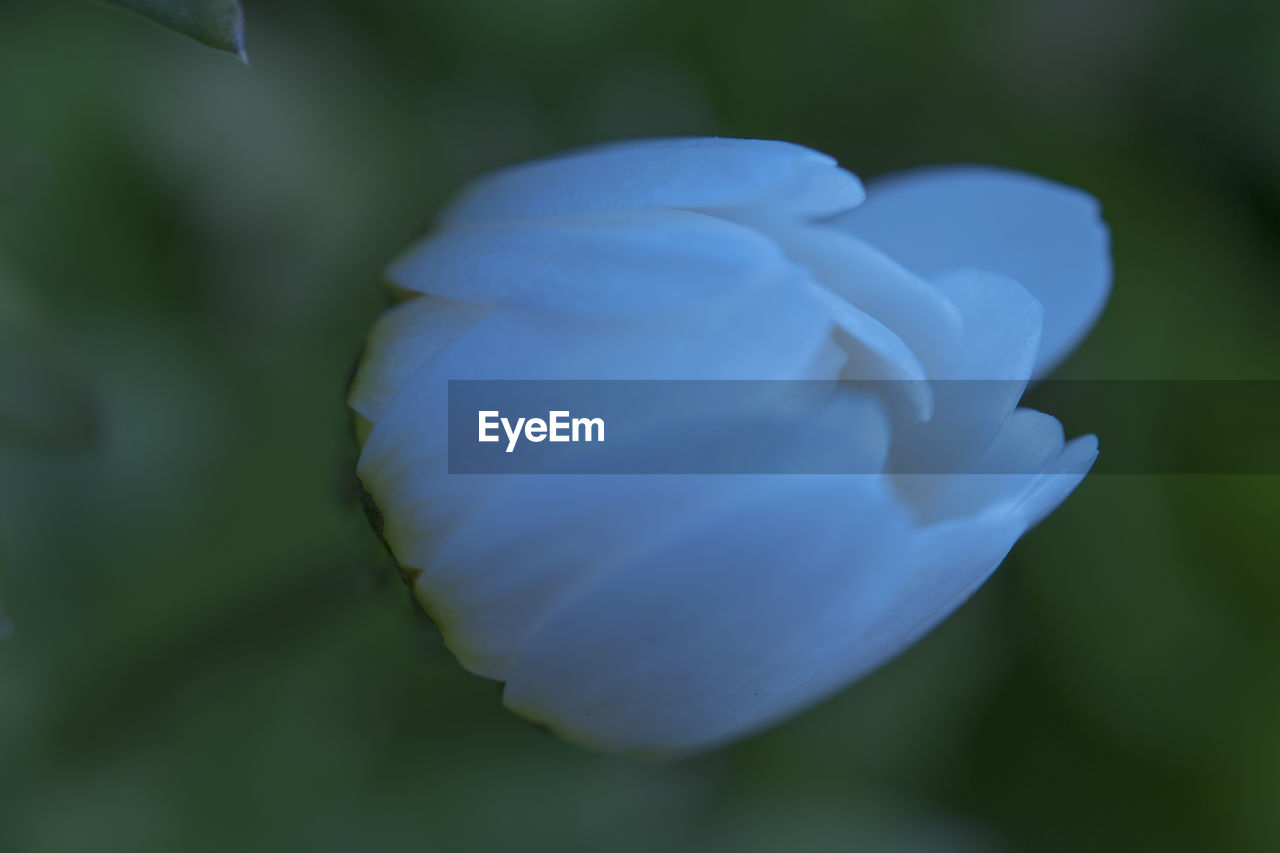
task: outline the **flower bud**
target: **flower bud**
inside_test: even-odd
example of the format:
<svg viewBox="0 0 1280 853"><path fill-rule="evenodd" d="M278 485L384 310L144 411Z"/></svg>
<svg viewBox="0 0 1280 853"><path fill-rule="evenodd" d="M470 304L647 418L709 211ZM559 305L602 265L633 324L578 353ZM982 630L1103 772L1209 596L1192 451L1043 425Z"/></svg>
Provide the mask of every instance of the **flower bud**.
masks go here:
<svg viewBox="0 0 1280 853"><path fill-rule="evenodd" d="M670 754L710 748L770 725L830 695L906 648L949 614L990 575L1022 534L1057 506L1086 474L1098 452L1092 435L1066 442L1057 420L1017 405L1027 382L1063 359L1100 314L1110 283L1107 231L1090 196L1038 178L987 167L934 168L888 177L868 189L826 155L783 142L728 139L671 139L614 144L502 170L477 181L440 215L440 226L391 265L390 280L411 296L388 311L374 328L349 396L364 439L357 472L381 515L384 538L449 647L467 669L505 683L504 703L570 739L604 750ZM467 475L450 470L449 381L492 380L832 381L857 383L828 413L853 446L858 472ZM712 411L729 435L740 411ZM655 434L682 416L671 410L654 416Z"/></svg>

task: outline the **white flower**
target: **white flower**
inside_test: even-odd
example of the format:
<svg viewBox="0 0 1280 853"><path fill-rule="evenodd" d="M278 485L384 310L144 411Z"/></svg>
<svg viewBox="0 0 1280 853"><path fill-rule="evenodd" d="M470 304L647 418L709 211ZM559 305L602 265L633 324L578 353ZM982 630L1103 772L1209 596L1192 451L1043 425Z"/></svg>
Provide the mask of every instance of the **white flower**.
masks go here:
<svg viewBox="0 0 1280 853"><path fill-rule="evenodd" d="M614 144L499 171L476 182L442 213L441 226L392 265L390 280L415 296L396 305L378 322L349 397L365 440L357 472L382 515L384 537L459 661L479 675L504 681L506 705L578 742L609 750L672 753L707 748L759 729L818 701L900 652L944 618L983 582L1026 530L1058 505L1088 471L1098 451L1092 435L1066 443L1055 418L1016 406L1024 385L1063 358L1096 320L1109 290L1108 236L1092 197L1029 175L982 167L930 168L876 181L866 199L860 182L825 155L781 141L678 139ZM446 473L446 379L787 379L791 378L897 379L905 395L869 393L847 412L849 433L862 440L884 474L832 476L459 476ZM969 394L950 379L999 379L995 393ZM951 476L904 476L920 469Z"/></svg>

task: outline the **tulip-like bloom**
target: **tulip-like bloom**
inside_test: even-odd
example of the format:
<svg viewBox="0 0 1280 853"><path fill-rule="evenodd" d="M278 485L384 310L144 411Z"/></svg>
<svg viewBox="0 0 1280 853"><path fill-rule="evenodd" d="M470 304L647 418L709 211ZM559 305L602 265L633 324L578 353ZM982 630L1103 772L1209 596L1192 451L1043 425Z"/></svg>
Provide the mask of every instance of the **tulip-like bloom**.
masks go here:
<svg viewBox="0 0 1280 853"><path fill-rule="evenodd" d="M505 682L504 704L572 740L605 750L668 754L706 749L765 727L826 697L902 651L952 612L992 573L1021 535L1058 505L1087 473L1098 451L1092 435L1066 442L1057 419L1017 405L1027 382L1047 372L1071 350L1099 315L1111 284L1107 231L1091 196L1036 177L987 167L928 168L878 180L868 190L823 153L777 141L701 138L615 143L502 170L475 182L441 214L440 226L392 265L389 279L409 296L379 319L349 394L363 445L357 472L380 517L381 532L420 601L461 663L477 674ZM877 473L840 475L460 476L448 471L446 386L449 379L877 380L843 411L849 433ZM955 380L993 380L982 394Z"/></svg>

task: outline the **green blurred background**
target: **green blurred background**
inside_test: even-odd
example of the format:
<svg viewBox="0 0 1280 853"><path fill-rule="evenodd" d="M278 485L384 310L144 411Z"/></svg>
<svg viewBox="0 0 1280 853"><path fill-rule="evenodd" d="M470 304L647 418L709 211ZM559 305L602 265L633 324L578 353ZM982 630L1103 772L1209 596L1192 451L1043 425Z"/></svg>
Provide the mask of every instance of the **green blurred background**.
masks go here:
<svg viewBox="0 0 1280 853"><path fill-rule="evenodd" d="M462 672L393 581L352 497L344 383L368 325L382 306L379 271L467 178L490 167L586 142L637 135L706 134L784 138L828 151L864 177L926 162L979 161L1021 168L1084 187L1101 199L1113 233L1117 286L1103 321L1063 375L1129 378L1280 378L1280 3L1092 0L842 2L735 0L345 0L247 1L249 68L134 16L78 0L7 0L0 8L0 596L16 630L0 643L0 851L445 850L1280 850L1280 480L1274 477L1094 477L1016 550L976 598L916 648L819 708L736 747L678 764L644 764L590 754L552 739L501 709L499 686ZM1255 433L1236 439L1228 411L1206 443L1275 440Z"/></svg>

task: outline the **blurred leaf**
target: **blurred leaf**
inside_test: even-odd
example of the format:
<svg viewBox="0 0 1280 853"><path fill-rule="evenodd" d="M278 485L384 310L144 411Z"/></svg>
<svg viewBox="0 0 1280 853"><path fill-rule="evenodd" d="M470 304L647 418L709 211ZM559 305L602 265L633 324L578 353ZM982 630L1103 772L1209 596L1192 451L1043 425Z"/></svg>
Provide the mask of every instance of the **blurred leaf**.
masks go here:
<svg viewBox="0 0 1280 853"><path fill-rule="evenodd" d="M239 0L107 0L116 5L127 8L146 16L169 28L187 35L206 45L236 54L244 63L248 62L244 47L244 35L243 14Z"/></svg>
<svg viewBox="0 0 1280 853"><path fill-rule="evenodd" d="M3 593L3 587L0 585L0 640L9 636L13 633L13 625L4 610ZM0 575L0 580L2 580L2 575Z"/></svg>
<svg viewBox="0 0 1280 853"><path fill-rule="evenodd" d="M45 451L83 450L93 443L97 430L95 408L88 392L81 382L30 335L18 334L8 328L0 342L0 442Z"/></svg>
<svg viewBox="0 0 1280 853"><path fill-rule="evenodd" d="M60 335L50 322L43 306L9 266L0 263L0 446L15 445L26 450L49 451L81 450L90 446L96 437L97 412L89 391L66 357ZM3 631L3 622L0 618L0 635Z"/></svg>
<svg viewBox="0 0 1280 853"><path fill-rule="evenodd" d="M4 600L6 557L7 555L0 550L0 641L12 635L13 631L13 624L6 614L4 607ZM0 549L1 549L4 543L0 540Z"/></svg>

